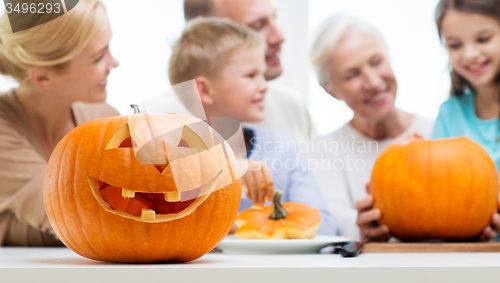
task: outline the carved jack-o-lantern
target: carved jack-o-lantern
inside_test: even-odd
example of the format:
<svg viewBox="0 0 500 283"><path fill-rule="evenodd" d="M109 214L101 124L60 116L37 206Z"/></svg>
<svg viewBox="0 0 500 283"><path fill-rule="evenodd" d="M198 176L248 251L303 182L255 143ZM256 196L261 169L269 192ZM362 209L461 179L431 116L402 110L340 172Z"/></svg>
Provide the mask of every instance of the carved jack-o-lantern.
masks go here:
<svg viewBox="0 0 500 283"><path fill-rule="evenodd" d="M229 231L237 214L241 192L240 177L233 152L221 136L202 120L186 115L141 113L128 116L118 116L90 121L77 127L62 139L53 152L48 164L44 187L44 199L48 217L56 233L63 243L77 253L90 259L123 262L189 261L200 257L215 247Z"/></svg>

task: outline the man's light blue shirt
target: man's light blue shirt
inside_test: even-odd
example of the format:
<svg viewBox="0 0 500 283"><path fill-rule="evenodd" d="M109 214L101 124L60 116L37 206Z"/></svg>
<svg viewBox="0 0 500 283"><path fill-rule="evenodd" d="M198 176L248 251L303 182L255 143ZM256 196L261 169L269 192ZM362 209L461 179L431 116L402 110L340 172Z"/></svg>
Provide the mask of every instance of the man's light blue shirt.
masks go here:
<svg viewBox="0 0 500 283"><path fill-rule="evenodd" d="M296 202L306 204L314 208L319 209L321 217L321 222L316 234L327 235L336 235L336 226L333 219L328 210L325 201L313 176L308 172L306 163L300 152L299 144L294 137L286 133L281 132L268 129L254 129L250 130L245 128L245 133L251 137L250 142L251 146L249 151L248 158L254 160L264 160L271 171L274 183L274 188L284 192L281 198L281 202ZM252 206L252 203L243 192L239 209L240 211ZM269 201L266 205L270 205Z"/></svg>

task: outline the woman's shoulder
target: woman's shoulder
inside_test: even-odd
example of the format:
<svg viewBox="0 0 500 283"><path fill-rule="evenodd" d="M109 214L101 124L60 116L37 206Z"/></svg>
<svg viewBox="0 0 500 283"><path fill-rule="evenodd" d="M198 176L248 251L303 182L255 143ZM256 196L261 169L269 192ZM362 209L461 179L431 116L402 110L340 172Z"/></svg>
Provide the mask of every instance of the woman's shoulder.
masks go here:
<svg viewBox="0 0 500 283"><path fill-rule="evenodd" d="M12 124L16 127L18 127L18 124L22 122L23 118L22 117L23 113L19 104L14 94L13 89L4 92L0 92L0 119L4 121Z"/></svg>
<svg viewBox="0 0 500 283"><path fill-rule="evenodd" d="M336 129L329 133L312 139L311 142L324 142L337 141L352 140L357 139L355 140L360 140L364 138L364 136L351 126L349 122L347 122L337 129Z"/></svg>
<svg viewBox="0 0 500 283"><path fill-rule="evenodd" d="M0 101L3 102L8 100L12 100L14 97L14 89L9 89L11 90L4 91L0 91Z"/></svg>
<svg viewBox="0 0 500 283"><path fill-rule="evenodd" d="M120 115L117 109L106 102L96 103L91 103L75 102L72 106L73 113L77 124L78 125L94 119L104 118L112 116Z"/></svg>
<svg viewBox="0 0 500 283"><path fill-rule="evenodd" d="M346 123L339 128L329 133L312 139L308 142L306 150L306 156L309 158L324 158L327 156L332 159L343 158L342 153L353 149L352 147L358 144L354 141L365 141L363 136L354 129L349 123Z"/></svg>
<svg viewBox="0 0 500 283"><path fill-rule="evenodd" d="M26 120L26 118L18 101L15 96L13 89L5 92L0 92L0 147L4 149L10 148L2 153L3 156L8 153L13 145L29 145L29 141L32 136L32 132Z"/></svg>
<svg viewBox="0 0 500 283"><path fill-rule="evenodd" d="M10 90L1 92L0 93L0 111L4 112L3 111L8 109L17 108L16 105L18 105L17 101L14 94L13 89Z"/></svg>

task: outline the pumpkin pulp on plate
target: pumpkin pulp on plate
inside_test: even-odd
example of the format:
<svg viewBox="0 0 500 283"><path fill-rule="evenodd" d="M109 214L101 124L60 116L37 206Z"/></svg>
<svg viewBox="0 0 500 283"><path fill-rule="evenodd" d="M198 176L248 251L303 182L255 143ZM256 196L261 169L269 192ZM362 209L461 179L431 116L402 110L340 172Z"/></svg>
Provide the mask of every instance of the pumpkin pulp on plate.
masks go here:
<svg viewBox="0 0 500 283"><path fill-rule="evenodd" d="M304 204L293 202L280 203L280 199L283 192L277 189L273 196L273 204L269 206L265 207L261 205L255 205L241 212L236 219L235 224L239 227L235 233L236 236L243 239L307 239L314 238L320 223L320 215L319 210L310 207Z"/></svg>

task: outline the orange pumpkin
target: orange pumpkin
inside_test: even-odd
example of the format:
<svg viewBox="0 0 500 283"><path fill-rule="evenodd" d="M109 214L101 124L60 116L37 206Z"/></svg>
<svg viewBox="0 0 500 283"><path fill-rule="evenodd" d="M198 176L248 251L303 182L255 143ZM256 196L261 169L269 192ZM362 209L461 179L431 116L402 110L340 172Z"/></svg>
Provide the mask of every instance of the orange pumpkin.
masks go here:
<svg viewBox="0 0 500 283"><path fill-rule="evenodd" d="M44 199L48 217L57 235L65 245L82 256L96 260L123 262L184 262L196 259L213 249L228 233L237 215L241 192L241 184L234 155L225 140L206 123L192 116L173 114L155 114L141 113L128 116L118 116L90 121L75 128L62 139L53 152L48 164L44 186Z"/></svg>
<svg viewBox="0 0 500 283"><path fill-rule="evenodd" d="M478 236L484 227L490 225L491 217L498 208L499 186L499 178L495 165L484 149L476 143L466 138L455 138L434 141L424 140L411 142L405 145L392 145L383 151L375 163L372 173L370 185L371 192L374 198L374 206L382 211L383 217L380 223L388 225L392 235L403 240L443 239L453 240L468 239Z"/></svg>
<svg viewBox="0 0 500 283"><path fill-rule="evenodd" d="M312 208L307 205L300 203L290 202L280 203L280 199L283 192L276 190L273 196L273 204L266 207L256 204L250 208L241 212L236 219L235 224L238 228L235 232L236 236L243 239L303 239L314 238L320 223L320 214L319 210Z"/></svg>

